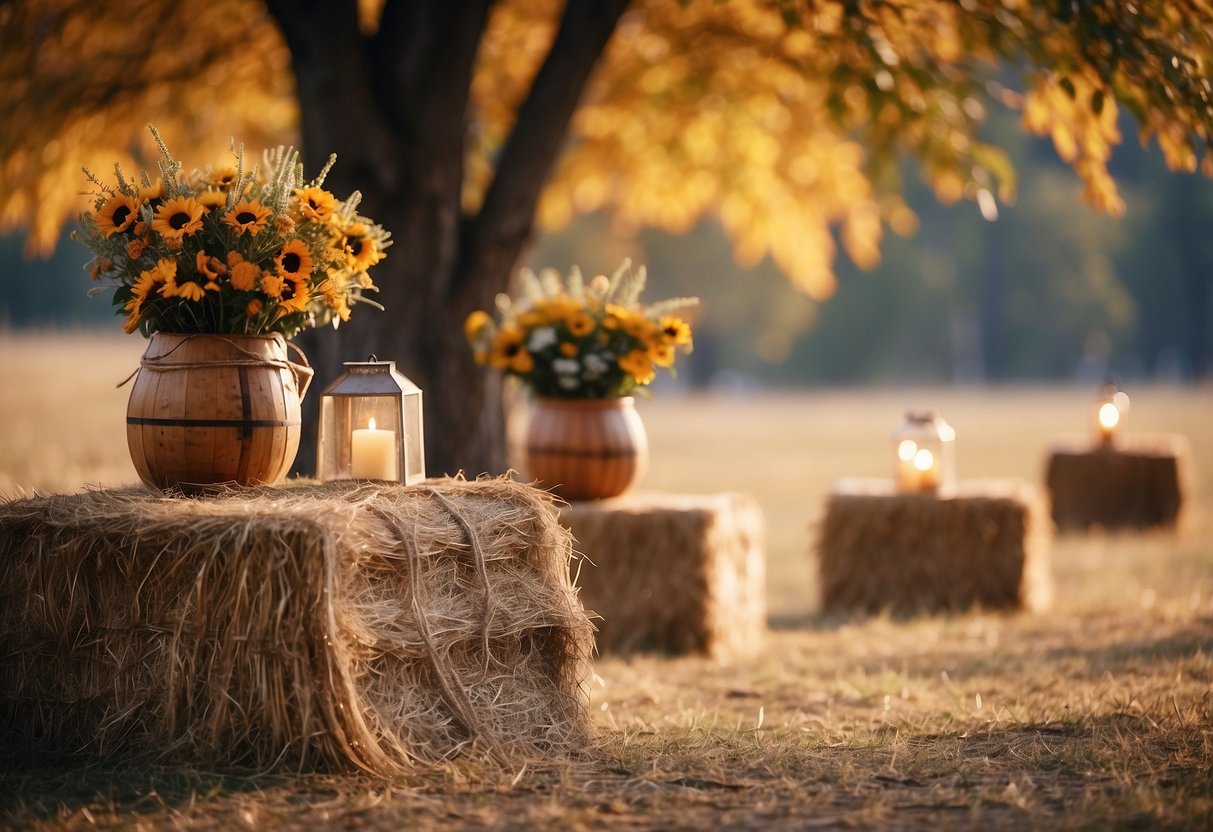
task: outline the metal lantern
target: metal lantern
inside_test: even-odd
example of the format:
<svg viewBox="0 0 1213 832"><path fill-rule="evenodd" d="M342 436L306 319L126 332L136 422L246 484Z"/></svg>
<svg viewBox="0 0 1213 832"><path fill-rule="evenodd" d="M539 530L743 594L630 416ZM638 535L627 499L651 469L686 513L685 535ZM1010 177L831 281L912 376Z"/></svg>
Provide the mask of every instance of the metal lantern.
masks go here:
<svg viewBox="0 0 1213 832"><path fill-rule="evenodd" d="M950 496L955 491L955 480L953 450L955 430L933 410L907 412L905 423L893 433L894 466L896 490L901 493L933 493L940 496Z"/></svg>
<svg viewBox="0 0 1213 832"><path fill-rule="evenodd" d="M318 474L321 480L372 480L412 484L425 478L422 404L422 389L396 370L394 361L380 361L372 354L366 362L345 362L346 372L323 392L320 405L320 422L318 442Z"/></svg>
<svg viewBox="0 0 1213 832"><path fill-rule="evenodd" d="M1107 379L1098 389L1093 409L1093 422L1096 436L1100 444L1111 446L1117 434L1123 434L1130 404L1128 395L1119 389L1112 379Z"/></svg>

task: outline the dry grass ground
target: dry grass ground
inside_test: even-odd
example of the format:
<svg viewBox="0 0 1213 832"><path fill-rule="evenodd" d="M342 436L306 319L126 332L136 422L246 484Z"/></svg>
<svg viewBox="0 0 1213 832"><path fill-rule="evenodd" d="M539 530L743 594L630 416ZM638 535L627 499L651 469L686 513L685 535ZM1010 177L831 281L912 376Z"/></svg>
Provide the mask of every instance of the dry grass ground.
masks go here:
<svg viewBox="0 0 1213 832"><path fill-rule="evenodd" d="M1051 549L1058 599L1045 614L845 619L819 616L811 545L826 492L837 477L885 475L888 435L906 407L935 406L957 429L958 470L962 477L1017 477L1039 484L1050 440L1084 430L1090 391L1076 388L981 390L832 391L752 398L665 398L640 404L654 451L646 488L694 493L739 489L757 496L767 518L772 633L763 652L725 664L690 658L648 657L597 662L591 703L601 747L585 761L538 761L516 772L486 772L457 767L401 784L323 775L258 777L137 765L115 769L73 760L37 764L10 758L0 770L0 826L42 829L116 828L639 829L757 828L1213 829L1213 390L1146 389L1134 392L1132 428L1188 434L1198 475L1181 533L1058 537ZM143 343L118 337L0 337L0 494L131 482L122 426L126 391L113 388L136 365Z"/></svg>

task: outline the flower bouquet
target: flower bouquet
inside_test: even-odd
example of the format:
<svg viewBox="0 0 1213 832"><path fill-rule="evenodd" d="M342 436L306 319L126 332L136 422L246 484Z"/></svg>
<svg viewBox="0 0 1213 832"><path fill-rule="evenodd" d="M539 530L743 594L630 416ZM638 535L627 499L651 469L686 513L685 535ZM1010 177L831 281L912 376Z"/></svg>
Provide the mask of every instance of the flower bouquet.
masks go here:
<svg viewBox="0 0 1213 832"><path fill-rule="evenodd" d="M538 275L526 269L521 274L521 295L517 301L504 294L497 296L498 321L483 311L473 311L465 321L465 334L472 345L476 361L520 379L539 396L566 399L597 399L626 396L654 381L656 367L672 370L678 352L692 351L692 327L678 313L699 303L696 298L676 298L644 306L639 301L647 275L643 266L634 272L626 260L610 279L601 274L587 283L575 266L565 280L554 270L544 270Z"/></svg>
<svg viewBox="0 0 1213 832"><path fill-rule="evenodd" d="M139 477L155 487L192 489L217 483L274 483L292 465L300 438L300 402L313 373L298 349L299 362L288 359L287 340L303 328L347 320L354 303L372 303L363 294L375 288L366 270L382 259L391 239L385 229L357 213L358 192L341 202L322 186L335 157L312 180L305 180L297 152L284 146L265 152L260 167L247 168L242 146L230 166L208 167L185 174L153 126L151 130L162 154L157 175L131 179L115 164L112 186L85 167L94 208L82 214L76 237L93 252L90 275L102 283L91 294L113 289L112 299L128 333L140 332L150 340L131 392L127 420L128 443Z"/></svg>
<svg viewBox="0 0 1213 832"><path fill-rule="evenodd" d="M521 274L521 293L517 301L503 294L497 297L497 320L482 310L469 314L464 329L477 361L518 379L535 392L537 400L528 425L522 463L528 472L567 500L596 499L621 495L641 478L648 460L647 437L630 395L653 381L657 367L672 370L678 353L692 351L691 326L679 313L698 302L695 298L677 298L649 305L639 302L647 274L643 267L633 272L626 260L611 278L599 275L587 283L575 266L565 280L553 270Z"/></svg>

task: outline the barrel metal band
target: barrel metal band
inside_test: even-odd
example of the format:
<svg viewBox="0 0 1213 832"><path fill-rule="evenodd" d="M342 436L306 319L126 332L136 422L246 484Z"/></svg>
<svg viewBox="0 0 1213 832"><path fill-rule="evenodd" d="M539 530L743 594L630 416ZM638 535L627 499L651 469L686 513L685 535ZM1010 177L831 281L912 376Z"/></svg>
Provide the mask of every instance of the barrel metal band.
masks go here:
<svg viewBox="0 0 1213 832"><path fill-rule="evenodd" d="M144 425L174 427L227 427L242 428L249 427L253 428L262 427L297 427L302 425L300 420L261 420L229 419L177 419L127 416L127 425Z"/></svg>

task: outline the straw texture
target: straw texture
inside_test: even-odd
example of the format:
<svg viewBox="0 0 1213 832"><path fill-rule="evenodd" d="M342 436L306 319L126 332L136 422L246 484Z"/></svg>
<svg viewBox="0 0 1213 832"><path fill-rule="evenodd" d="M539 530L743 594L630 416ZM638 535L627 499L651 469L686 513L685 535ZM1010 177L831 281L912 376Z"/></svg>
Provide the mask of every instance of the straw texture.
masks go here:
<svg viewBox="0 0 1213 832"><path fill-rule="evenodd" d="M538 755L575 754L590 737L584 685L593 632L569 579L571 541L548 495L505 479L473 481L439 480L412 487L342 484L230 490L202 499L169 498L137 489L21 499L0 505L0 742L10 747L110 754L147 753L204 764L323 770L357 769L389 777L442 763L458 755L503 764Z"/></svg>
<svg viewBox="0 0 1213 832"><path fill-rule="evenodd" d="M764 520L756 501L747 495L731 493L699 496L640 493L609 500L572 503L562 511L562 518L574 533L577 548L586 558L578 576L583 604L599 616L597 642L601 652L623 653L648 651L721 657L755 650L761 642L766 628Z"/></svg>
<svg viewBox="0 0 1213 832"><path fill-rule="evenodd" d="M1045 476L1050 495L1052 516L1058 530L1083 530L1098 526L1109 530L1122 529L1175 528L1180 524L1181 512L1193 476L1190 446L1186 437L1179 435L1161 435L1150 437L1126 437L1113 446L1084 447L1074 444L1056 447L1049 455Z"/></svg>
<svg viewBox="0 0 1213 832"><path fill-rule="evenodd" d="M827 612L854 611L908 614L979 607L989 609L1042 608L1052 599L1052 583L1048 560L1049 524L1034 488L1010 481L977 481L962 483L956 498L940 499L930 495L894 493L890 480L844 480L837 483L829 498L817 541L823 609Z"/></svg>

